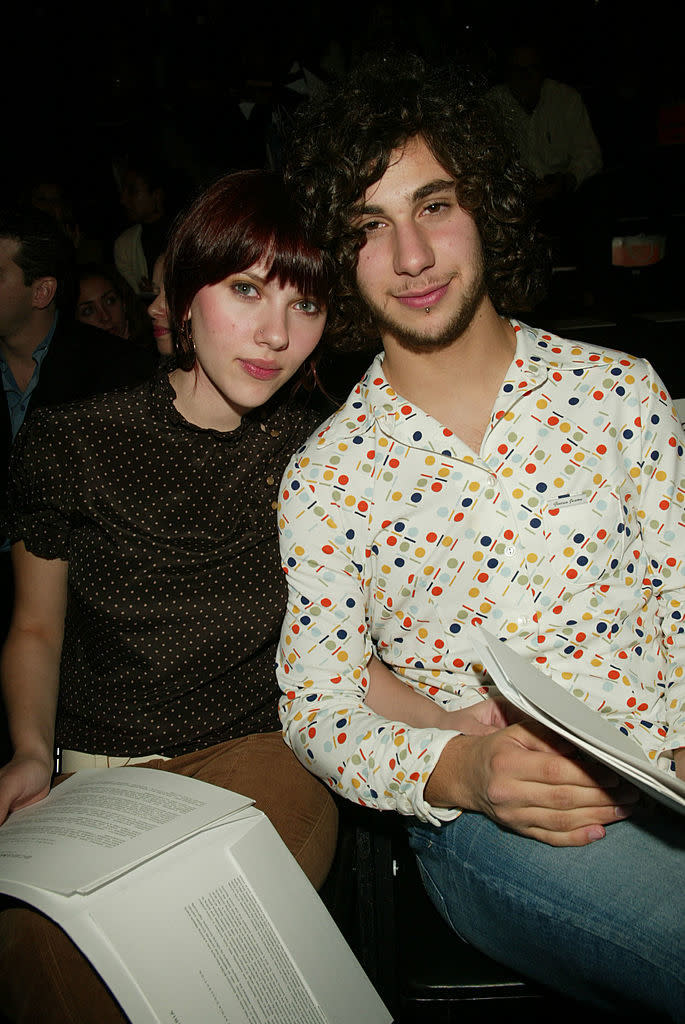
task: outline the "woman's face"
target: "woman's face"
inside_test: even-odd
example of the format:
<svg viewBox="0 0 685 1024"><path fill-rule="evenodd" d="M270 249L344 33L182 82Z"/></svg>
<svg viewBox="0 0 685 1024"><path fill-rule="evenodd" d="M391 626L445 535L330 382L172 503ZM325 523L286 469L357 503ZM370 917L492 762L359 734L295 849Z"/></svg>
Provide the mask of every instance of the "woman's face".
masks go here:
<svg viewBox="0 0 685 1024"><path fill-rule="evenodd" d="M213 285L204 286L197 294L190 307L190 319L196 358L196 398L207 404L204 408L236 427L245 413L262 405L291 378L316 347L325 326L326 310L319 302L290 284L282 285L278 279L266 280L270 266L260 262Z"/></svg>
<svg viewBox="0 0 685 1024"><path fill-rule="evenodd" d="M169 355L173 353L173 341L168 320L168 313L165 296L164 283L164 256L159 256L154 265L152 279L156 297L148 307L148 314L152 320L153 328L153 333L158 350L161 355Z"/></svg>
<svg viewBox="0 0 685 1024"><path fill-rule="evenodd" d="M129 338L128 323L120 295L109 281L104 277L97 275L83 280L80 285L76 316L79 321L109 332L123 338Z"/></svg>

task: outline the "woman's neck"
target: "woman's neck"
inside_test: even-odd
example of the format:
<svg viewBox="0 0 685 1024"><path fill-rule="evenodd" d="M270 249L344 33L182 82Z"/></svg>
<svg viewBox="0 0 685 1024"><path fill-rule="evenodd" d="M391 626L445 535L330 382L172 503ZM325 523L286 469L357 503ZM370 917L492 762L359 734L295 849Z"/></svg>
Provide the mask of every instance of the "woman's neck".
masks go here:
<svg viewBox="0 0 685 1024"><path fill-rule="evenodd" d="M223 432L233 431L240 425L242 416L197 369L183 370L177 368L170 373L169 380L175 393L174 406L184 419L198 427Z"/></svg>

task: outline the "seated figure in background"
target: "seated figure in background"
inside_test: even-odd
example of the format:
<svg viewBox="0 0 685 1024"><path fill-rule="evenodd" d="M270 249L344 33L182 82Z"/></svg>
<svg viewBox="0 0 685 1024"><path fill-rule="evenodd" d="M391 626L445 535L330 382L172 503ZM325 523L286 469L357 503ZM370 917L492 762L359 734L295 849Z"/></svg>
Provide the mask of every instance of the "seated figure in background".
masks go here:
<svg viewBox="0 0 685 1024"><path fill-rule="evenodd" d="M573 191L602 169L602 153L581 94L573 87L545 76L543 50L533 43L516 43L507 53L507 76L504 82L493 87L487 97L499 110L503 119L503 127L517 150L521 162L536 178L538 200L551 200Z"/></svg>
<svg viewBox="0 0 685 1024"><path fill-rule="evenodd" d="M142 300L134 293L130 286L114 268L96 264L84 264L78 268L78 293L76 301L76 320L122 338L133 341L140 346L151 348L153 341L149 320Z"/></svg>
<svg viewBox="0 0 685 1024"><path fill-rule="evenodd" d="M115 240L113 252L116 268L136 294L150 295L152 291L152 269L157 258L166 246L166 238L169 228L164 171L151 160L131 160L123 173L120 188L122 205L131 223Z"/></svg>
<svg viewBox="0 0 685 1024"><path fill-rule="evenodd" d="M54 218L48 214L29 208L19 207L0 211L0 368L3 386L0 396L4 424L0 430L0 534L4 543L0 557L2 604L1 632L4 637L12 604L12 576L9 562L5 502L9 457L14 440L25 419L33 409L81 398L146 379L154 370L154 357L119 336L103 337L102 333L77 322L72 316L74 279L73 248Z"/></svg>

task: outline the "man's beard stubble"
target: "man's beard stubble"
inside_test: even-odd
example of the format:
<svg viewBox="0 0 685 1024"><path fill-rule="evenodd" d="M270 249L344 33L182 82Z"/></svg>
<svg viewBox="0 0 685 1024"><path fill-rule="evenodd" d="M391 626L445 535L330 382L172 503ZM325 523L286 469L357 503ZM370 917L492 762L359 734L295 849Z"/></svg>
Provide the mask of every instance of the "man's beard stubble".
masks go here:
<svg viewBox="0 0 685 1024"><path fill-rule="evenodd" d="M471 324L483 299L487 293L482 263L469 291L465 292L460 305L449 322L439 333L431 335L425 332L425 327L430 328L430 313L424 313L424 331L408 328L395 321L381 310L362 293L361 297L371 314L375 325L381 336L388 334L404 349L413 353L420 353L436 351L446 348L462 336Z"/></svg>

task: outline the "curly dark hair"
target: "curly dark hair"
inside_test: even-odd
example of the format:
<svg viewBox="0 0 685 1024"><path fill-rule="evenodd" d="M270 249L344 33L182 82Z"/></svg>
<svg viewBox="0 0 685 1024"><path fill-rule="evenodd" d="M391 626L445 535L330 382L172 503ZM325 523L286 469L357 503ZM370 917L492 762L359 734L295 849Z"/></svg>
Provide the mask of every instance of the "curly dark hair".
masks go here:
<svg viewBox="0 0 685 1024"><path fill-rule="evenodd" d="M530 213L532 178L517 162L497 120L497 116L484 97L484 87L463 68L427 66L422 59L411 54L368 58L346 77L296 111L287 142L285 173L302 207L307 226L319 245L330 253L339 276L333 302L329 309L329 337L338 350L359 350L379 341L369 309L358 294L355 278L358 253L364 242L363 232L352 225L367 189L384 175L392 153L414 136L421 136L437 160L455 180L459 204L473 216L482 240L486 287L497 311L508 316L531 308L543 292L548 270L547 252L538 237Z"/></svg>

